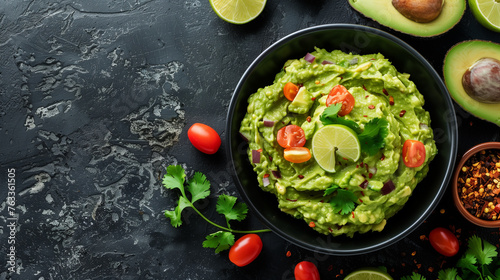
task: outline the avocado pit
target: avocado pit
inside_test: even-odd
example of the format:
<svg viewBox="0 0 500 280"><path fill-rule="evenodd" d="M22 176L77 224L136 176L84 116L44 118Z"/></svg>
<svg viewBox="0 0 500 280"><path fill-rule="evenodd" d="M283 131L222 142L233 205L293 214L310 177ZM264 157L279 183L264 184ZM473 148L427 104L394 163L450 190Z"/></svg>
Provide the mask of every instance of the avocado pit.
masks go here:
<svg viewBox="0 0 500 280"><path fill-rule="evenodd" d="M494 58L485 57L487 58L481 58L465 71L462 78L462 84L465 91L471 98L483 103L500 103L500 61Z"/></svg>
<svg viewBox="0 0 500 280"><path fill-rule="evenodd" d="M397 11L407 18L416 22L421 23L427 23L432 21L436 19L440 14L443 8L444 0L392 0L392 4Z"/></svg>

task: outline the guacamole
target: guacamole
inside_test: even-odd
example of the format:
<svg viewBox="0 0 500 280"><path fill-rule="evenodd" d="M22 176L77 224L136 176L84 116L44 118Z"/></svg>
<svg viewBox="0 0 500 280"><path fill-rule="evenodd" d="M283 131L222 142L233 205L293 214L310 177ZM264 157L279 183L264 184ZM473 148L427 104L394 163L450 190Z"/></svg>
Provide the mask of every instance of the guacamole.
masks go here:
<svg viewBox="0 0 500 280"><path fill-rule="evenodd" d="M257 177L260 188L277 196L277 206L284 212L304 221L306 225L323 234L352 236L356 233L383 230L388 219L401 209L410 197L417 184L426 176L431 161L437 153L430 122L430 114L423 108L424 99L408 75L401 73L381 54L358 55L335 50L331 52L317 48L303 58L287 61L281 72L277 74L273 84L259 89L249 97L247 111L240 128L240 133L248 142L248 155ZM327 172L316 162L311 143L315 132L325 125L321 117L327 107L327 99L332 88L340 84L345 87L354 98L355 102L351 111L339 119L355 122L361 131L368 129L368 124L373 120L383 120L385 134L380 138L382 143L374 152L361 151L361 155L356 162L337 155L334 172ZM285 149L277 143L277 134L280 129L289 125L301 126L306 142L304 146L313 153L309 160L298 163L290 162L283 157ZM425 153L418 166L409 167L405 164L408 159L403 157L403 146L408 139L421 143ZM290 81L302 90L291 101L284 96L283 88ZM405 157L412 156L406 151Z"/></svg>

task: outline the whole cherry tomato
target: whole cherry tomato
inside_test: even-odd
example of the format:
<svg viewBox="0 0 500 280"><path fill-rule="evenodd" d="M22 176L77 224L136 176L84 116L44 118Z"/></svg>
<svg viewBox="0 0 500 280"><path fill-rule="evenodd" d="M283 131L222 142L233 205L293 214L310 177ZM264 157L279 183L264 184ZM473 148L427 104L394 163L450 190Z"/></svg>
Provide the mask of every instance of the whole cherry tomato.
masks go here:
<svg viewBox="0 0 500 280"><path fill-rule="evenodd" d="M187 133L189 139L193 146L202 152L208 154L212 154L216 153L219 148L221 144L221 139L217 132L211 127L204 124L198 123L194 123L189 129Z"/></svg>
<svg viewBox="0 0 500 280"><path fill-rule="evenodd" d="M291 82L287 82L289 83L285 84L284 89L283 88L284 95L288 100L293 101L297 94L299 90L299 87L293 83Z"/></svg>
<svg viewBox="0 0 500 280"><path fill-rule="evenodd" d="M355 100L351 93L342 85L335 85L331 90L326 100L326 106L329 107L329 106L335 104L340 103L343 105L342 106L338 114L338 115L343 116L349 114L352 110L354 106L355 102Z"/></svg>
<svg viewBox="0 0 500 280"><path fill-rule="evenodd" d="M320 277L319 272L316 266L312 262L306 261L302 261L295 266L294 275L296 280L320 280Z"/></svg>
<svg viewBox="0 0 500 280"><path fill-rule="evenodd" d="M456 236L449 230L441 227L437 227L431 231L429 235L429 239L430 243L435 250L441 254L445 256L451 257L458 253L459 249L459 242Z"/></svg>
<svg viewBox="0 0 500 280"><path fill-rule="evenodd" d="M426 152L424 144L422 142L415 140L406 140L403 145L403 152L402 150L403 161L406 166L411 168L420 166L424 163L426 156Z"/></svg>
<svg viewBox="0 0 500 280"><path fill-rule="evenodd" d="M262 249L263 245L260 237L256 234L246 234L237 240L234 244L230 249L229 254L229 258L231 262L240 267L247 265L256 259L260 253Z"/></svg>
<svg viewBox="0 0 500 280"><path fill-rule="evenodd" d="M280 146L284 148L296 147L300 147L304 146L306 141L305 134L304 130L299 126L295 125L288 125L278 130L277 135L277 141Z"/></svg>

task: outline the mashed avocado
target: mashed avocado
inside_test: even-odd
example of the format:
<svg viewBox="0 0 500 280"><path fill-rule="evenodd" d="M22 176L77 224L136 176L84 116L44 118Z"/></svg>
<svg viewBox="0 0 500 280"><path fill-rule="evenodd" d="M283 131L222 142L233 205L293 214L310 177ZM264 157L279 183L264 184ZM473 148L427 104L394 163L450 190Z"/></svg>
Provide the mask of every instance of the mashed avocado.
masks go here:
<svg viewBox="0 0 500 280"><path fill-rule="evenodd" d="M318 48L306 58L288 61L281 72L277 74L273 84L260 89L249 97L247 113L241 124L240 132L248 141L248 153L261 188L276 195L279 209L304 221L313 229L324 234L353 236L355 232L381 231L389 218L402 208L419 182L426 176L431 161L437 153L430 122L429 113L423 109L424 99L407 74L399 73L391 63L380 54L361 55L347 54L337 50L331 52ZM284 159L284 149L277 142L277 131L285 126L292 124L299 126L304 130L306 140L305 147L311 148L311 140L316 131L324 125L319 118L327 107L325 103L330 90L338 84L344 85L356 100L352 111L341 118L356 122L362 131L370 120L377 118L386 120L387 136L383 138L382 147L373 154L362 150L360 158L356 162L337 156L335 172L327 172L317 164L314 157L302 163L293 163ZM403 145L407 139L420 141L425 147L425 160L421 166L410 168L403 163L402 151ZM289 81L305 89L292 101L284 97L283 88Z"/></svg>

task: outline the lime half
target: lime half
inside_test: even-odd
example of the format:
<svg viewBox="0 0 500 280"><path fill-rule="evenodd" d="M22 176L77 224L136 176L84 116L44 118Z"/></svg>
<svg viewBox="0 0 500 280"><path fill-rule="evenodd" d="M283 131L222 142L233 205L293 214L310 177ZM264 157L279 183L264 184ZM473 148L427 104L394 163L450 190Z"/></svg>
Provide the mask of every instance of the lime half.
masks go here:
<svg viewBox="0 0 500 280"><path fill-rule="evenodd" d="M314 135L312 141L312 151L315 159L320 166L326 171L331 172L335 172L336 154L342 157L355 161L359 160L360 154L360 143L356 134L353 130L345 126L344 125L333 125L326 125L319 129Z"/></svg>
<svg viewBox="0 0 500 280"><path fill-rule="evenodd" d="M374 268L368 268L364 269L360 269L353 272L348 275L343 279L346 280L393 280L393 278L388 274Z"/></svg>
<svg viewBox="0 0 500 280"><path fill-rule="evenodd" d="M231 23L236 24L242 24L247 23L251 21L257 17L263 10L266 4L266 0L210 0L210 4L217 15L224 20Z"/></svg>
<svg viewBox="0 0 500 280"><path fill-rule="evenodd" d="M476 19L480 23L485 27L496 32L500 32L500 0L469 0L468 2L472 12Z"/></svg>

